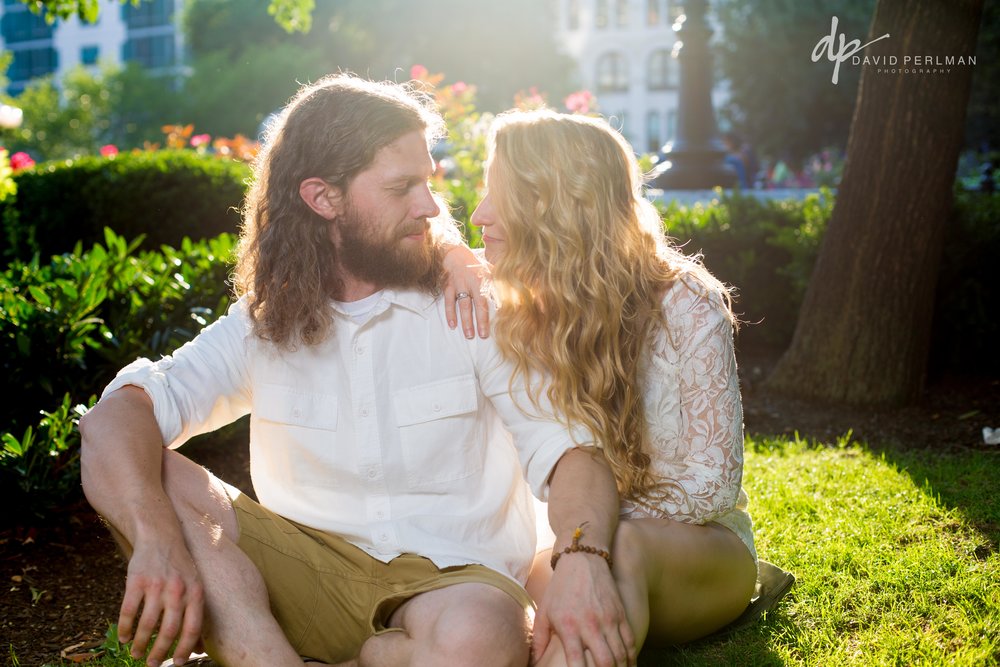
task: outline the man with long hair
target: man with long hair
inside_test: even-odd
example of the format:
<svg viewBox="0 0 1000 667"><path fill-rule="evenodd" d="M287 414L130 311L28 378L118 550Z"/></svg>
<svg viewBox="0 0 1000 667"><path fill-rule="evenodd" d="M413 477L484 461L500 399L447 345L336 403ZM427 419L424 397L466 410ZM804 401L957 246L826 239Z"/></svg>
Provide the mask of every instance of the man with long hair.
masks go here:
<svg viewBox="0 0 1000 667"><path fill-rule="evenodd" d="M571 430L535 409L491 340L452 332L439 290L441 241L431 222L441 211L427 184L434 167L428 148L441 130L441 120L417 90L336 75L302 88L271 129L248 192L235 281L238 300L224 316L175 353L156 362L141 359L123 369L81 423L84 490L130 558L118 634L152 665L164 659L175 640L174 660L181 663L202 643L214 660L231 665L300 665L306 657L318 662L354 664L524 665L528 662L531 602L523 587L534 553L535 535L529 491L565 508L581 524L606 524L600 509L615 490L610 470L594 463L589 432ZM250 413L251 472L257 503L172 449L194 436L217 428ZM615 645L622 656L631 639L620 604L612 609L621 629Z"/></svg>

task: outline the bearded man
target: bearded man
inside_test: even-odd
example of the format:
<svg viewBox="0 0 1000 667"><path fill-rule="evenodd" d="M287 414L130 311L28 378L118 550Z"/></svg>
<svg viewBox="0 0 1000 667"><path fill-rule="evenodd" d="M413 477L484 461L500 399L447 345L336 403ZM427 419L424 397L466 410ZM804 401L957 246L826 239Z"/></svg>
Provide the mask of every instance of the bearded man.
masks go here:
<svg viewBox="0 0 1000 667"><path fill-rule="evenodd" d="M164 659L175 640L174 662L181 663L201 645L217 663L232 665L301 665L305 661L345 664L526 665L532 602L522 587L534 555L535 531L530 492L560 508L578 524L613 525L600 494L615 493L613 479L587 432L571 431L549 416L524 412L529 398L510 382L511 372L490 340L452 332L440 289L442 244L431 223L441 210L427 183L435 167L428 151L443 125L422 95L404 86L336 75L302 88L275 124L260 156L246 201L236 277L237 300L228 313L170 356L154 362L142 358L122 370L81 423L84 490L130 559L118 634L153 666ZM174 450L191 437L250 414L251 475L257 503ZM622 643L628 644L628 626L619 608Z"/></svg>

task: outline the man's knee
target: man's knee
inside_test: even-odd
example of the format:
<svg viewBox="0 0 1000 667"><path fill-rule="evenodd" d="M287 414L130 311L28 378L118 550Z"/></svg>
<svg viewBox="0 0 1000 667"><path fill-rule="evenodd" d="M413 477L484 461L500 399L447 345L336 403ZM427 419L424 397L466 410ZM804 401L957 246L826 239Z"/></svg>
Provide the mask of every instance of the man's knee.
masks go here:
<svg viewBox="0 0 1000 667"><path fill-rule="evenodd" d="M223 482L211 474L208 470L175 451L164 448L162 462L162 479L165 492L182 523L210 524L213 528L221 528L223 533L235 540L238 535L238 525L232 503Z"/></svg>

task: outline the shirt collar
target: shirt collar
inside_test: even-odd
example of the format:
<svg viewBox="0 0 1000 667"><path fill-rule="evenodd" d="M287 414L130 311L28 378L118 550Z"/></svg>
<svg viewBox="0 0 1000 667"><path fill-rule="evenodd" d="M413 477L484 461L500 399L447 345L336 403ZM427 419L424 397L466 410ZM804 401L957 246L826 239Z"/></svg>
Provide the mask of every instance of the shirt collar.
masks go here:
<svg viewBox="0 0 1000 667"><path fill-rule="evenodd" d="M410 289L386 289L383 293L383 298L392 304L398 305L420 315L426 319L430 308L436 301L439 296L426 290L409 288Z"/></svg>
<svg viewBox="0 0 1000 667"><path fill-rule="evenodd" d="M411 288L405 288L393 289L387 288L382 291L380 302L375 308L373 313L383 312L388 306L397 305L407 309L423 317L428 318L428 311L437 299L437 295L426 290ZM336 312L347 315L335 300L330 302Z"/></svg>

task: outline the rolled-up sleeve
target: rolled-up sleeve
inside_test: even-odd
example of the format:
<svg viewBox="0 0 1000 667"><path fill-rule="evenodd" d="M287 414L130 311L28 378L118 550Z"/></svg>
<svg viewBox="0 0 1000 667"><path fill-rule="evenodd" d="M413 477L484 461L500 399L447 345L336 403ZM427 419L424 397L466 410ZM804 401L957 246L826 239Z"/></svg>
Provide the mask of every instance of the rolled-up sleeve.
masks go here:
<svg viewBox="0 0 1000 667"><path fill-rule="evenodd" d="M232 306L227 314L206 328L197 336L170 355L156 361L140 358L122 369L102 393L102 399L119 388L130 385L142 388L152 401L155 416L165 445L173 448L182 444L193 436L214 430L238 419L249 412L252 395L249 379L248 350L250 330L243 300Z"/></svg>
<svg viewBox="0 0 1000 667"><path fill-rule="evenodd" d="M478 360L480 387L487 399L491 401L511 435L520 460L524 476L535 496L543 501L547 501L549 479L557 463L566 452L576 447L593 446L597 444L589 429L579 425L569 427L557 419L542 390L537 408L531 401L521 379L515 383L511 391L510 381L513 365L503 360L498 349L490 338L483 342ZM531 380L541 382L537 377Z"/></svg>

